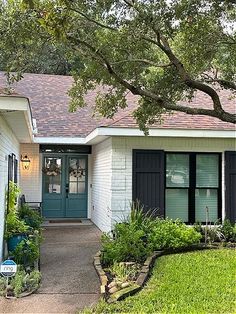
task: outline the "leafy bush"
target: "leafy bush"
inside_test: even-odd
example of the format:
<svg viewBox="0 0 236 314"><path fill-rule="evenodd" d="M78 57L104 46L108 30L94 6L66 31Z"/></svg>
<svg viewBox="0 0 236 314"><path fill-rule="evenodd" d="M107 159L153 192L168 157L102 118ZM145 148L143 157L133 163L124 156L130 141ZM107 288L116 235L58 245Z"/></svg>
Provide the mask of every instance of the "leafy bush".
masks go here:
<svg viewBox="0 0 236 314"><path fill-rule="evenodd" d="M20 219L17 206L17 202L16 201L20 193L20 189L19 189L18 185L11 181L9 183L9 193L7 193L8 207L8 211L6 219L6 225L5 238L8 239L17 234L21 234L27 232L29 228L26 223L22 220Z"/></svg>
<svg viewBox="0 0 236 314"><path fill-rule="evenodd" d="M38 288L41 280L41 275L39 271L32 271L31 273L27 273L26 271L21 268L19 268L14 277L10 278L8 284L8 289L12 291L15 297L19 297L21 293L25 292L29 292L34 290ZM2 277L4 278L0 278L0 296L5 296L6 294L7 285L7 281L6 277Z"/></svg>
<svg viewBox="0 0 236 314"><path fill-rule="evenodd" d="M201 235L201 242L209 243L225 241L225 237L223 233L222 233L220 229L220 225L218 225L218 221L213 225L203 225L199 222L195 224L194 225L194 229L200 233Z"/></svg>
<svg viewBox="0 0 236 314"><path fill-rule="evenodd" d="M154 223L152 231L149 240L149 244L153 250L166 249L171 249L182 248L197 244L199 243L201 238L201 234L191 227L189 227L179 220L174 221L170 219L157 219L155 225Z"/></svg>
<svg viewBox="0 0 236 314"><path fill-rule="evenodd" d="M12 288L14 292L14 294L17 298L22 292L28 292L38 288L41 279L41 275L39 271L32 271L30 274L23 270L18 270L15 276L16 277L13 277L10 283L10 285Z"/></svg>
<svg viewBox="0 0 236 314"><path fill-rule="evenodd" d="M26 264L32 265L39 257L40 252L39 251L39 246L34 240L26 239L28 240L23 240L18 244L16 248L12 253L17 264L27 265Z"/></svg>
<svg viewBox="0 0 236 314"><path fill-rule="evenodd" d="M202 237L201 241L204 242L211 242L209 243L216 242L236 242L236 224L231 223L227 218L222 224L218 221L215 222L214 225L210 225L206 226L199 223L194 224L194 229L199 232L201 233Z"/></svg>
<svg viewBox="0 0 236 314"><path fill-rule="evenodd" d="M8 239L12 237L13 235L25 233L29 230L29 226L22 220L18 217L18 213L14 211L10 211L7 215L6 221L6 225L5 238Z"/></svg>
<svg viewBox="0 0 236 314"><path fill-rule="evenodd" d="M221 231L221 227L216 225L212 225L214 226L210 226L204 227L204 231L207 227L206 233L207 237L206 241L210 243L217 242L221 242L226 240L224 235ZM204 234L204 238L205 240L205 236Z"/></svg>
<svg viewBox="0 0 236 314"><path fill-rule="evenodd" d="M129 224L133 224L135 226L139 229L142 229L146 231L151 227L155 218L155 211L150 211L152 210L145 212L144 210L144 206L138 201L134 202L132 202L130 206L131 207L131 211L129 216L127 217L127 221Z"/></svg>
<svg viewBox="0 0 236 314"><path fill-rule="evenodd" d="M172 249L187 247L199 243L202 235L194 229L187 226L179 220L173 221L169 219L154 218L150 213L144 213L142 208L139 204L135 206L133 203L131 213L126 222L116 224L113 231L113 237L107 233L102 236L102 260L105 265L110 265L121 262L134 261L139 263L143 262L146 258L153 250L164 249Z"/></svg>
<svg viewBox="0 0 236 314"><path fill-rule="evenodd" d="M20 190L18 186L18 185L11 181L9 183L9 190L6 196L7 198L8 204L8 208L9 212L13 212L17 210L17 204L16 199L17 201L19 194L20 196Z"/></svg>
<svg viewBox="0 0 236 314"><path fill-rule="evenodd" d="M225 219L222 225L220 226L220 230L224 236L226 241L235 242L236 242L236 224L231 223L228 219Z"/></svg>
<svg viewBox="0 0 236 314"><path fill-rule="evenodd" d="M30 208L29 205L25 204L23 204L19 210L19 217L23 220L24 220L26 224L27 224L31 227L35 229L39 230L41 225L43 221L43 220L39 213L36 211Z"/></svg>
<svg viewBox="0 0 236 314"><path fill-rule="evenodd" d="M119 223L115 225L113 233L113 237L105 233L102 237L102 260L105 265L110 265L115 263L113 262L130 261L143 262L148 254L149 250L145 243L144 238L145 234L143 230L138 230L133 224L125 223Z"/></svg>

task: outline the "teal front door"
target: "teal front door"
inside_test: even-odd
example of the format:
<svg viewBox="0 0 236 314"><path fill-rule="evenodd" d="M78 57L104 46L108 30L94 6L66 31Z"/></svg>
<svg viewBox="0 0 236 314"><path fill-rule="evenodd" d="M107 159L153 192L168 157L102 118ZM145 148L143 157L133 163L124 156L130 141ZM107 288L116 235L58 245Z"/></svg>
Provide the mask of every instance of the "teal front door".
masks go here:
<svg viewBox="0 0 236 314"><path fill-rule="evenodd" d="M87 218L87 156L83 155L65 155L45 154L43 158L43 216L46 218Z"/></svg>

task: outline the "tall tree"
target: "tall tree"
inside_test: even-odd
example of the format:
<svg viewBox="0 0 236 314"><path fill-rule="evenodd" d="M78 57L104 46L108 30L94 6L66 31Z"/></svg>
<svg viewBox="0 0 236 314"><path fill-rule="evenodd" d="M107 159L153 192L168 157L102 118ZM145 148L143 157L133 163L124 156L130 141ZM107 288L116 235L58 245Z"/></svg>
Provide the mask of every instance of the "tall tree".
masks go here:
<svg viewBox="0 0 236 314"><path fill-rule="evenodd" d="M71 110L84 105L84 95L89 89L93 89L99 84L108 86L106 91L98 93L96 100L96 110L106 117L112 117L117 110L126 106L126 95L127 91L140 96L138 107L134 113L141 129L146 130L146 127L161 117L162 113L174 110L196 115L206 115L218 118L226 122L236 123L236 112L227 112L222 105L219 95L219 89L227 89L231 97L235 97L236 89L236 6L235 1L225 0L129 0L47 0L26 0L22 1L10 1L4 6L6 10L29 16L28 20L21 19L19 30L22 42L26 45L32 44L44 35L49 40L65 47L67 55L72 55L75 60L80 60L79 67L76 62L72 65L75 82L69 93L72 97ZM196 91L203 92L210 97L212 104L210 109L203 104L199 107L193 107L190 103L186 105L186 100L191 100ZM15 21L10 17L15 14L11 13L7 16L15 26ZM41 30L36 35L32 29ZM10 36L15 36L10 31ZM11 49L11 44L6 48ZM24 51L24 46L20 49Z"/></svg>
<svg viewBox="0 0 236 314"><path fill-rule="evenodd" d="M9 72L14 71L54 74L68 75L74 63L76 63L79 67L79 60L76 60L67 48L64 43L56 40L41 27L37 19L37 12L33 12L32 10L23 10L18 1L3 1L0 5L0 70Z"/></svg>

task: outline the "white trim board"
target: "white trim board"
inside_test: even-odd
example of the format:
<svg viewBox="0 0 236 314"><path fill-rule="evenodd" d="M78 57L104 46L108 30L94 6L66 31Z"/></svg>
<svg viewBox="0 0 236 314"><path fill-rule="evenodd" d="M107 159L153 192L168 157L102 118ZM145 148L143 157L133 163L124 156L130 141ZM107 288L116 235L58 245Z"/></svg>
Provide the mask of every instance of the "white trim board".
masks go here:
<svg viewBox="0 0 236 314"><path fill-rule="evenodd" d="M116 136L139 137L145 137L144 133L138 129L130 128L120 128L98 127L85 137L34 137L34 143L43 144L68 144L87 145L96 144L111 136ZM167 137L178 138L180 137L185 138L227 138L236 139L236 130L197 130L169 129L149 129L149 137Z"/></svg>
<svg viewBox="0 0 236 314"><path fill-rule="evenodd" d="M25 97L15 96L4 96L0 95L0 113L6 121L20 142L33 143L33 136L34 130L31 109L29 99Z"/></svg>

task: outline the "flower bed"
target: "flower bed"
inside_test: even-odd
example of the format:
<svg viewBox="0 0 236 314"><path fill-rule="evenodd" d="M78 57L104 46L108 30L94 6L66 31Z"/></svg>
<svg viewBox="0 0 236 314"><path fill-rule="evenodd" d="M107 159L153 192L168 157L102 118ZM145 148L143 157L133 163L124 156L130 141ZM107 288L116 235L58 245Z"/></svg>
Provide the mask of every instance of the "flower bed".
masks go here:
<svg viewBox="0 0 236 314"><path fill-rule="evenodd" d="M120 267L124 269L128 269L132 267L132 266L136 266L136 270L131 278L124 276L126 280L118 279L115 275L115 273L111 274L108 269L105 273L105 270L102 268L101 253L100 251L94 256L94 265L97 272L99 276L101 284L101 293L104 298L109 302L113 302L121 300L127 297L136 293L143 287L150 276L151 271L157 257L162 255L163 251L155 252L147 258L143 265L138 265L134 262L120 262L116 267Z"/></svg>
<svg viewBox="0 0 236 314"><path fill-rule="evenodd" d="M187 226L179 220L173 221L169 219L165 219L155 218L148 214L144 214L141 207L131 209L131 214L126 221L116 224L112 233L102 235L102 250L94 257L94 264L100 278L101 284L101 293L108 302L112 302L123 299L127 296L135 293L142 288L150 275L154 263L157 257L163 254L167 254L199 249L204 249L212 247L212 244L207 237L207 244L202 235L213 234L213 230L201 232L195 228ZM227 225L227 228L223 223L221 230L227 229L228 234L230 239L234 238L235 227ZM227 241L222 243L226 245Z"/></svg>
<svg viewBox="0 0 236 314"><path fill-rule="evenodd" d="M17 271L14 277L8 279L4 277L0 277L0 295L9 298L26 296L34 292L40 286L41 275L39 271L40 243L42 239L41 234L41 228L42 218L37 212L25 204L18 206L16 201L20 193L18 186L12 182L10 182L9 192L8 209L6 220L6 226L4 235L7 242L8 250L8 255L4 258L13 260L17 265Z"/></svg>

